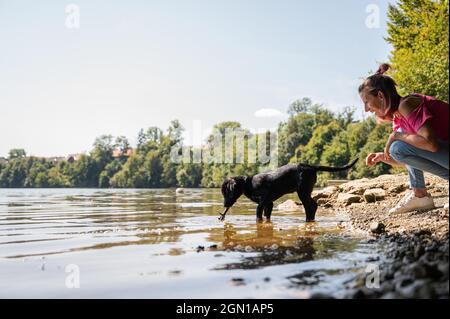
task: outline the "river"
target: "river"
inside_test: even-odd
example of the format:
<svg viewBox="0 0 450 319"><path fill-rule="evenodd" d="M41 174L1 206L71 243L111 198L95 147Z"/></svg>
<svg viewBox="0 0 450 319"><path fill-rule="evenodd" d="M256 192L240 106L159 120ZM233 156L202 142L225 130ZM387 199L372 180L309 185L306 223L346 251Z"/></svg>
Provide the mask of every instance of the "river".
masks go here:
<svg viewBox="0 0 450 319"><path fill-rule="evenodd" d="M303 211L280 211L274 209L271 222L255 223L255 204L242 197L229 212L225 222L218 221L218 216L222 209L222 196L219 189L186 189L184 193L178 195L174 189L0 189L0 297L5 298L308 298L312 293L321 292L339 297L346 282L351 281L355 274L364 270L368 260L376 254L376 247L365 239L344 234L337 225L346 218L319 208L316 223L306 223ZM294 195L282 197L275 205L287 199L297 200Z"/></svg>

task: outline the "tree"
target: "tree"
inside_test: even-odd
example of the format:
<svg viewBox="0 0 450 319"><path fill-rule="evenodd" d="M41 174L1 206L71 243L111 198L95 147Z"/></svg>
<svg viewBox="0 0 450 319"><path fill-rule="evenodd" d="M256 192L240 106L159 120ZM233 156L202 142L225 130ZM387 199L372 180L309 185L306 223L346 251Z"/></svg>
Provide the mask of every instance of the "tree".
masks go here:
<svg viewBox="0 0 450 319"><path fill-rule="evenodd" d="M337 116L337 120L341 127L341 128L346 129L348 125L352 123L353 122L353 118L355 111L356 110L354 106L346 106Z"/></svg>
<svg viewBox="0 0 450 319"><path fill-rule="evenodd" d="M26 153L24 149L11 149L9 152L9 157L8 157L10 160L18 158L22 158L26 157Z"/></svg>
<svg viewBox="0 0 450 319"><path fill-rule="evenodd" d="M352 177L360 178L365 177L373 177L389 173L391 166L384 163L379 163L374 166L370 167L366 166L365 159L369 153L376 152L383 152L385 144L392 130L390 123L384 123L375 126L368 136L367 141L363 148L362 148L359 156L360 160L356 164L354 168L350 173Z"/></svg>
<svg viewBox="0 0 450 319"><path fill-rule="evenodd" d="M305 98L295 100L295 101L291 103L288 109L288 113L290 116L294 116L300 113L305 113L309 112L313 104L311 99L307 97L303 97Z"/></svg>
<svg viewBox="0 0 450 319"><path fill-rule="evenodd" d="M201 183L202 175L202 165L200 164L183 164L185 165L180 165L176 174L177 182L178 186L183 187L199 187Z"/></svg>
<svg viewBox="0 0 450 319"><path fill-rule="evenodd" d="M128 140L125 136L120 136L116 137L113 147L119 149L122 153L126 153L131 147L131 146Z"/></svg>
<svg viewBox="0 0 450 319"><path fill-rule="evenodd" d="M386 40L393 45L391 60L394 71L392 75L398 84L402 94L408 94L414 92L430 95L449 102L449 11L448 0L400 0L394 5L390 4L388 10L388 36Z"/></svg>
<svg viewBox="0 0 450 319"><path fill-rule="evenodd" d="M327 144L329 144L336 135L342 130L337 121L333 121L326 125L319 126L313 131L312 137L309 141L306 146L301 145L297 148L295 156L292 159L293 162L298 162L307 163L312 165L316 165L320 164L322 153Z"/></svg>

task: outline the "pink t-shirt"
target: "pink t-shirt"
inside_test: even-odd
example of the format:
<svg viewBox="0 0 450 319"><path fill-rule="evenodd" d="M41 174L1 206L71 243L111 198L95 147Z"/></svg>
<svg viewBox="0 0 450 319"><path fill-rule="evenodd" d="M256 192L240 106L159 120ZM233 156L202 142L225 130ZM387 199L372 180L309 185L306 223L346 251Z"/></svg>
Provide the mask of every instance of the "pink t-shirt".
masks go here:
<svg viewBox="0 0 450 319"><path fill-rule="evenodd" d="M438 140L449 142L449 104L442 101L438 100L433 97L419 94L412 94L414 95L422 97L422 103L417 106L407 117L394 117L393 124L393 130L396 131L401 128L404 134L416 134L424 124L428 121L429 125L434 131Z"/></svg>

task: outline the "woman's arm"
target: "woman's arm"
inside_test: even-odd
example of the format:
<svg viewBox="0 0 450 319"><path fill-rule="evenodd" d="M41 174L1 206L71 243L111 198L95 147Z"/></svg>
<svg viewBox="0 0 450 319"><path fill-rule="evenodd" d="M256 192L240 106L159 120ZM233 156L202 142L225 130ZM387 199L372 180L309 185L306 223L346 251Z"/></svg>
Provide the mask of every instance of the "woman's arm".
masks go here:
<svg viewBox="0 0 450 319"><path fill-rule="evenodd" d="M389 150L392 143L397 140L402 141L418 148L421 149L432 152L437 152L439 148L438 142L435 136L435 132L426 120L425 123L418 129L417 134L406 134L398 132L395 132L390 135L388 140L386 144L384 152L387 158L390 158ZM407 117L417 106L418 108L417 100L414 98L406 98L399 106L399 112L403 117Z"/></svg>
<svg viewBox="0 0 450 319"><path fill-rule="evenodd" d="M426 122L419 130L416 134L418 135L397 133L396 139L407 143L421 149L432 152L436 152L439 150L439 146L433 130L429 126Z"/></svg>
<svg viewBox="0 0 450 319"><path fill-rule="evenodd" d="M366 165L371 166L372 166L380 162L382 162L395 167L404 167L405 165L401 163L396 162L395 160L389 157L388 156L387 158L383 152L380 152L376 153L370 153L366 158Z"/></svg>

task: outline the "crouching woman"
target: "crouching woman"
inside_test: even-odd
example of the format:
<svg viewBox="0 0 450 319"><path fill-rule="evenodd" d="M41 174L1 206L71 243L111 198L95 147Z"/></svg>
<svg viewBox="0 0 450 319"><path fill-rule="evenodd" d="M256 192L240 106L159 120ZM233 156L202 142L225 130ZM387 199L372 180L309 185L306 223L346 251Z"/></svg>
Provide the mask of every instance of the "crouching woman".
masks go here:
<svg viewBox="0 0 450 319"><path fill-rule="evenodd" d="M381 162L395 166L406 166L411 190L394 208L390 209L389 213L401 213L416 210L434 209L434 201L426 189L424 177L424 172L429 172L449 181L449 104L429 96L414 93L403 97L398 94L395 81L390 77L384 74L390 67L386 64L382 64L376 74L368 77L359 87L359 94L364 104L365 112L372 112L379 120L393 122L393 131L389 137L383 152L369 154L366 159L366 165L371 166Z"/></svg>

